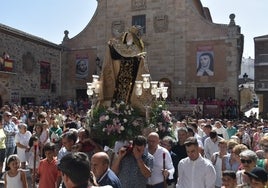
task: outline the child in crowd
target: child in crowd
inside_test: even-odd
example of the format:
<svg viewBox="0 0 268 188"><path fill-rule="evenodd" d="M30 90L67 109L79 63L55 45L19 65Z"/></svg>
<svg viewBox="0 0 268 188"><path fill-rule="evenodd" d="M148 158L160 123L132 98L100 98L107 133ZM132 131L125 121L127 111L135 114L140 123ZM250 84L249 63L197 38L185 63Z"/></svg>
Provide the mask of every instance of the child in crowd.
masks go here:
<svg viewBox="0 0 268 188"><path fill-rule="evenodd" d="M222 188L236 188L237 186L236 176L236 172L234 171L232 171L226 170L222 172Z"/></svg>
<svg viewBox="0 0 268 188"><path fill-rule="evenodd" d="M20 161L17 155L10 155L7 160L7 171L4 176L5 186L5 188L28 188L28 185L25 172L20 169Z"/></svg>
<svg viewBox="0 0 268 188"><path fill-rule="evenodd" d="M55 157L55 144L50 142L50 143L45 144L43 150L44 148L44 153L46 157L45 159L41 160L38 169L38 174L37 174L39 178L39 188L58 187L59 187L61 179L61 175L60 172L57 167L57 161Z"/></svg>
<svg viewBox="0 0 268 188"><path fill-rule="evenodd" d="M36 173L40 162L39 150L38 146L39 140L37 136L32 136L29 141L29 153L28 164L28 168L29 168L32 175L32 183L34 180L35 174L33 173ZM36 158L33 157L36 155ZM35 166L35 170L34 172L34 168Z"/></svg>
<svg viewBox="0 0 268 188"><path fill-rule="evenodd" d="M50 142L49 135L49 123L45 120L44 120L40 123L42 123L42 127L43 129L41 134L39 138L40 144L40 156L43 157L44 157L44 155L43 148L45 144Z"/></svg>

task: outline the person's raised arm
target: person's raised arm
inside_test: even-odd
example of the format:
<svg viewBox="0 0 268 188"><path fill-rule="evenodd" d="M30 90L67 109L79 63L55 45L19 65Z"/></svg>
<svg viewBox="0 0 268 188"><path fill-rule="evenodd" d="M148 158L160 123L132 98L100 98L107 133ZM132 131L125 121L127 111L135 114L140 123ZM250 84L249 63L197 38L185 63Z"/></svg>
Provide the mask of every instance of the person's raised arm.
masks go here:
<svg viewBox="0 0 268 188"><path fill-rule="evenodd" d="M117 156L113 162L111 166L112 171L116 174L118 175L120 171L120 165L121 161L123 158L127 153L127 152L126 148L122 147L118 152L118 155Z"/></svg>
<svg viewBox="0 0 268 188"><path fill-rule="evenodd" d="M140 170L140 171L145 178L147 178L151 176L151 171L149 167L144 163L143 158L142 160L143 151L138 150L138 148L134 147L133 150L133 154L137 162L138 166Z"/></svg>

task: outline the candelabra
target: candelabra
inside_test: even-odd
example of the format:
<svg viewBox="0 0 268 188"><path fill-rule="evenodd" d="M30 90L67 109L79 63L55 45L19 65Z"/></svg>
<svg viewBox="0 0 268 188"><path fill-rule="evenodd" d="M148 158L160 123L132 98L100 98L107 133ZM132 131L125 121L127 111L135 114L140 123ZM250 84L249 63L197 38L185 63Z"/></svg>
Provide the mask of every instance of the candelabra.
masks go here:
<svg viewBox="0 0 268 188"><path fill-rule="evenodd" d="M136 86L135 93L139 98L143 93L143 90L147 91L148 90L151 88L151 95L157 99L163 98L165 101L168 96L168 91L167 93L168 87L165 87L165 82L151 81L150 80L150 74L142 74L143 80L141 81L137 81L135 82Z"/></svg>
<svg viewBox="0 0 268 188"><path fill-rule="evenodd" d="M145 101L140 101L144 104L145 110L146 120L148 123L149 119L149 111L153 99L159 100L163 99L165 101L168 96L168 87L165 87L165 82L151 81L150 80L150 74L142 74L142 76L143 80L141 81L139 80L135 82L135 92L136 96L140 97L143 95L144 95L148 94L149 89L150 91L151 97L144 97L145 99ZM144 90L147 93L145 94L143 93Z"/></svg>

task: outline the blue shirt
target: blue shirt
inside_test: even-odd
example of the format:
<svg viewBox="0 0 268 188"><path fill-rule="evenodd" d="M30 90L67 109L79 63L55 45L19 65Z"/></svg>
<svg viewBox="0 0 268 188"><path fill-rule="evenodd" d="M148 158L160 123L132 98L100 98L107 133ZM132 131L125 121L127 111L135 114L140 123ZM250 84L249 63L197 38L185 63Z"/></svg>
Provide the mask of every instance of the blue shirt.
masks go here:
<svg viewBox="0 0 268 188"><path fill-rule="evenodd" d="M114 188L122 188L122 187L121 183L119 179L114 172L110 169L108 169L102 177L97 181L100 186L110 185Z"/></svg>
<svg viewBox="0 0 268 188"><path fill-rule="evenodd" d="M7 122L4 122L4 132L6 135L6 141L5 143L7 148L11 148L16 146L15 141L15 136L19 131L15 124L11 121Z"/></svg>

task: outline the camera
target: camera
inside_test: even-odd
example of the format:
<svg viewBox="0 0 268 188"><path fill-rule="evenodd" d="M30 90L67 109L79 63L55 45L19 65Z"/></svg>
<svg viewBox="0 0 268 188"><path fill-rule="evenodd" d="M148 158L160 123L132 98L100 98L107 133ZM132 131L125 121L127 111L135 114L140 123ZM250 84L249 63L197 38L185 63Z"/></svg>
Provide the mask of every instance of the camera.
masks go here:
<svg viewBox="0 0 268 188"><path fill-rule="evenodd" d="M131 153L133 150L133 146L131 145L127 146L124 146L126 149L127 154Z"/></svg>

